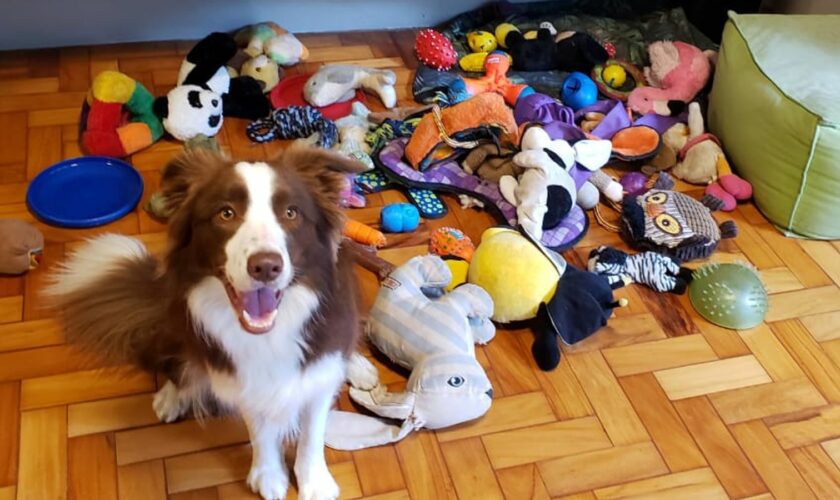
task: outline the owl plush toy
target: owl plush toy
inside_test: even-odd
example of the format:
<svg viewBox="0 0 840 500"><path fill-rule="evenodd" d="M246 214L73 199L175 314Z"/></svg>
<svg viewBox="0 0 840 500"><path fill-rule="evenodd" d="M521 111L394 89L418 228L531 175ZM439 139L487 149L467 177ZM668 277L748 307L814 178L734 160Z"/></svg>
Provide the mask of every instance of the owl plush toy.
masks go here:
<svg viewBox="0 0 840 500"><path fill-rule="evenodd" d="M670 190L674 185L673 178L663 173L658 178L652 189L637 196L629 196L624 199L620 224L622 236L632 246L640 251L651 250L685 261L707 257L713 253L721 239L732 238L737 235L737 227L733 221L726 221L718 225L710 211L721 209L723 201L708 195L699 201L685 194Z"/></svg>

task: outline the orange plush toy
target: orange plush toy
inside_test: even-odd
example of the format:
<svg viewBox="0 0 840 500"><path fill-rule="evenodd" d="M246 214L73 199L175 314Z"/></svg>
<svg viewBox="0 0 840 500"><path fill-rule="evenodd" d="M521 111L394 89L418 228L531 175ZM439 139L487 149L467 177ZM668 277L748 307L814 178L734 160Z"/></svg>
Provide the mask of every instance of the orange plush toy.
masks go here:
<svg viewBox="0 0 840 500"><path fill-rule="evenodd" d="M510 106L514 106L519 98L534 93L533 87L523 84L515 84L508 79L506 74L511 65L511 59L505 52L499 51L493 51L486 57L484 65L485 69L485 76L476 79L464 78L464 80L468 93L475 95L486 92L494 92L503 96L506 103Z"/></svg>

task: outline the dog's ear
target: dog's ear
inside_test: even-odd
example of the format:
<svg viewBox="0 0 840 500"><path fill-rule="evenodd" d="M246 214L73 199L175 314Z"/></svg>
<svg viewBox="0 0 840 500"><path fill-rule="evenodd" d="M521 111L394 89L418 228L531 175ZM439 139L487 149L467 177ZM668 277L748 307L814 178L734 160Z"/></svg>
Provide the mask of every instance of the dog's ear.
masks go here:
<svg viewBox="0 0 840 500"><path fill-rule="evenodd" d="M303 182L307 185L324 217L327 227L322 228L337 247L344 224L344 215L340 205L342 191L346 189L348 181L348 174L364 172L368 168L358 161L337 153L327 150L306 145L292 144L277 161L294 168Z"/></svg>
<svg viewBox="0 0 840 500"><path fill-rule="evenodd" d="M178 210L191 195L196 192L205 180L213 178L215 172L229 162L225 157L214 151L202 148L196 148L183 151L167 164L164 168L161 179L161 188L169 211L173 212Z"/></svg>

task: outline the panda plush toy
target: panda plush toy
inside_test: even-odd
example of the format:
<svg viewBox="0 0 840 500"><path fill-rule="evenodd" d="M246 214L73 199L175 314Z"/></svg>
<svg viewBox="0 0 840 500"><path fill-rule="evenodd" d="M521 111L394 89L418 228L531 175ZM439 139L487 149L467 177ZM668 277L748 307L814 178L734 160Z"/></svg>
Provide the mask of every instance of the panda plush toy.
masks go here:
<svg viewBox="0 0 840 500"><path fill-rule="evenodd" d="M165 96L157 98L153 107L168 134L184 142L198 135L214 137L222 127L223 115L254 120L268 115L271 108L258 81L251 77L243 76L232 79L225 64L233 58L237 51L234 39L226 33L212 33L196 44L187 55L179 70L178 85Z"/></svg>

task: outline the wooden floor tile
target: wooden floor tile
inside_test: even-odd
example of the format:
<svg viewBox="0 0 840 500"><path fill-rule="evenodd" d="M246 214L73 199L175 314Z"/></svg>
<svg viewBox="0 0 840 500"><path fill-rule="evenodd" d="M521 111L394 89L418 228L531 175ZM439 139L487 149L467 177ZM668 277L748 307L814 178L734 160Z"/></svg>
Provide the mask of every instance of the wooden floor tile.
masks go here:
<svg viewBox="0 0 840 500"><path fill-rule="evenodd" d="M18 447L20 432L19 423L20 419L19 398L20 391L18 382L2 382L0 386L0 424L0 486L14 485L17 481L18 464Z"/></svg>
<svg viewBox="0 0 840 500"><path fill-rule="evenodd" d="M68 440L68 500L105 500L117 498L117 474L113 441L108 435L98 435L73 438Z"/></svg>
<svg viewBox="0 0 840 500"><path fill-rule="evenodd" d="M537 468L533 463L499 470L496 471L496 475L506 499L549 500L550 497Z"/></svg>
<svg viewBox="0 0 840 500"><path fill-rule="evenodd" d="M819 445L811 445L803 448L799 448L788 451L788 455L796 468L818 498L840 498L840 471L831 459Z"/></svg>
<svg viewBox="0 0 840 500"><path fill-rule="evenodd" d="M754 356L750 355L653 372L671 401L738 388L772 382L770 378Z"/></svg>
<svg viewBox="0 0 840 500"><path fill-rule="evenodd" d="M692 470L684 471L649 479L645 479L616 486L598 489L594 491L596 497L600 500L608 500L630 498L660 499L664 500L673 498L720 499L728 499L726 492L721 486L712 470L708 468L700 468Z"/></svg>
<svg viewBox="0 0 840 500"><path fill-rule="evenodd" d="M392 491L404 489L405 487L397 455L394 449L389 447L376 447L354 452L353 457L362 492L366 496L375 495Z"/></svg>
<svg viewBox="0 0 840 500"><path fill-rule="evenodd" d="M154 390L155 384L152 375L128 366L119 368L99 369L23 380L21 388L21 408L25 410L62 404L67 404L113 397Z"/></svg>
<svg viewBox="0 0 840 500"><path fill-rule="evenodd" d="M551 496L560 496L660 475L669 472L652 442L644 442L626 446L618 446L613 448L545 461L538 464L541 476Z"/></svg>
<svg viewBox="0 0 840 500"><path fill-rule="evenodd" d="M499 332L493 340L487 345L485 349L500 383L502 391L507 395L511 395L540 390L540 385L533 371L530 367L533 360L530 350L526 350L515 337L519 335L532 335L527 331L515 331L511 332Z"/></svg>
<svg viewBox="0 0 840 500"><path fill-rule="evenodd" d="M166 500L166 480L162 460L152 460L118 467L118 488L120 500Z"/></svg>
<svg viewBox="0 0 840 500"><path fill-rule="evenodd" d="M612 444L595 416L551 423L515 430L484 435L481 439L494 470L565 456L573 455L594 450L609 448Z"/></svg>
<svg viewBox="0 0 840 500"><path fill-rule="evenodd" d="M814 498L807 485L773 437L763 422L757 420L736 424L731 427L732 433L746 454L750 459L773 495L778 499L795 499Z"/></svg>
<svg viewBox="0 0 840 500"><path fill-rule="evenodd" d="M840 367L830 359L797 319L773 324L772 329L790 353L794 356L801 367L829 401L835 403L840 403Z"/></svg>
<svg viewBox="0 0 840 500"><path fill-rule="evenodd" d="M807 409L804 404L800 411L787 415L780 415L771 419L765 420L774 436L782 448L787 449L806 446L840 437L840 405L836 405L813 409Z"/></svg>
<svg viewBox="0 0 840 500"><path fill-rule="evenodd" d="M835 285L828 285L815 288L809 288L801 290L771 295L768 302L768 311L765 321L772 322L795 318L801 316L817 314L828 312L840 311L840 289Z"/></svg>
<svg viewBox="0 0 840 500"><path fill-rule="evenodd" d="M540 392L535 392L505 397L495 400L488 413L478 420L449 429L441 430L436 432L437 437L440 442L444 442L496 432L509 430L554 421L552 410L545 396Z"/></svg>
<svg viewBox="0 0 840 500"><path fill-rule="evenodd" d="M815 340L819 342L824 342L836 339L840 339L840 328L837 327L840 325L840 311L804 316L800 318L800 321L806 328Z"/></svg>
<svg viewBox="0 0 840 500"><path fill-rule="evenodd" d="M839 438L821 443L821 446L832 459L837 467L840 468L840 438Z"/></svg>
<svg viewBox="0 0 840 500"><path fill-rule="evenodd" d="M62 150L61 127L56 125L39 127L28 129L27 173L27 179L31 180L39 173L53 164L61 160Z"/></svg>
<svg viewBox="0 0 840 500"><path fill-rule="evenodd" d="M35 348L61 344L64 342L64 333L59 323L53 319L45 319L41 320L27 321L8 324L0 325L0 352Z"/></svg>
<svg viewBox="0 0 840 500"><path fill-rule="evenodd" d="M29 411L21 413L20 435L19 473L17 487L17 500L41 500L46 498L60 500L67 499L67 443L66 410L65 406L45 409Z"/></svg>
<svg viewBox="0 0 840 500"><path fill-rule="evenodd" d="M27 114L24 112L10 112L8 113L0 113L0 128L3 132L0 136L0 164L25 163L27 150L25 147L27 139ZM2 89L0 95L3 95Z"/></svg>
<svg viewBox="0 0 840 500"><path fill-rule="evenodd" d="M695 397L674 402L675 407L726 491L730 496L740 498L760 494L768 490L763 482L712 406L705 397Z"/></svg>
<svg viewBox="0 0 840 500"><path fill-rule="evenodd" d="M171 494L196 489L242 480L246 477L250 467L251 459L251 445L240 445L238 446L221 448L178 456L166 459L165 464L167 492Z"/></svg>
<svg viewBox="0 0 840 500"><path fill-rule="evenodd" d="M778 267L774 268L764 269L759 272L764 283L768 293L772 294L802 289L804 287L795 275L786 267Z"/></svg>
<svg viewBox="0 0 840 500"><path fill-rule="evenodd" d="M457 499L455 488L446 465L440 446L432 433L414 433L401 441L395 446L406 483L406 487L412 498Z"/></svg>
<svg viewBox="0 0 840 500"><path fill-rule="evenodd" d="M601 354L596 352L567 355L567 359L578 378L591 403L613 444L618 445L629 444L647 441L649 437L644 427Z"/></svg>
<svg viewBox="0 0 840 500"><path fill-rule="evenodd" d="M840 253L829 241L801 240L798 243L803 249L813 260L831 279L836 285L840 286Z"/></svg>
<svg viewBox="0 0 840 500"><path fill-rule="evenodd" d="M649 373L619 378L622 387L626 393L666 463L671 471L684 471L706 466L706 461L677 413L654 377Z"/></svg>
<svg viewBox="0 0 840 500"><path fill-rule="evenodd" d="M124 431L116 433L117 463L121 465L165 457L248 441L247 431L240 419L213 419L202 424L194 420L188 420L172 424L163 424L141 429Z"/></svg>
<svg viewBox="0 0 840 500"><path fill-rule="evenodd" d="M86 369L94 366L95 362L72 347L65 345L54 346L4 353L0 353L0 381L16 380L53 375Z"/></svg>
<svg viewBox="0 0 840 500"><path fill-rule="evenodd" d="M740 338L744 341L763 367L774 381L779 381L805 377L804 373L794 359L779 341L767 324L763 323L752 329L739 332Z"/></svg>
<svg viewBox="0 0 840 500"><path fill-rule="evenodd" d="M470 438L462 440L442 443L441 448L443 455L451 474L454 486L459 498L486 499L500 499L504 498L491 466L484 451L483 445L479 438Z"/></svg>
<svg viewBox="0 0 840 500"><path fill-rule="evenodd" d="M599 330L598 335L594 335L565 349L569 352L584 352L621 346L630 346L645 342L668 338L665 332L653 314L644 313L613 317L604 329Z"/></svg>
<svg viewBox="0 0 840 500"><path fill-rule="evenodd" d="M10 297L6 297L0 298L0 325L19 322L23 319L23 296L12 296Z"/></svg>
<svg viewBox="0 0 840 500"><path fill-rule="evenodd" d="M68 405L68 435L72 437L127 429L159 423L153 410L152 405L153 393L135 395Z"/></svg>
<svg viewBox="0 0 840 500"><path fill-rule="evenodd" d="M569 363L561 362L559 366L554 370L547 372L535 368L536 375L545 394L557 418L563 420L593 415L594 411L584 391L573 372Z"/></svg>
<svg viewBox="0 0 840 500"><path fill-rule="evenodd" d="M732 424L749 420L766 417L782 413L788 413L802 409L818 407L825 405L826 401L810 381L804 378L799 378L748 387L713 394L708 397L726 424Z"/></svg>
<svg viewBox="0 0 840 500"><path fill-rule="evenodd" d="M702 335L690 335L651 342L637 343L629 346L604 349L603 354L615 375L620 377L624 376L710 361L718 359L716 355Z"/></svg>

